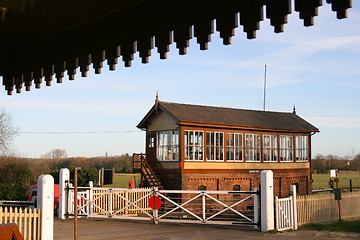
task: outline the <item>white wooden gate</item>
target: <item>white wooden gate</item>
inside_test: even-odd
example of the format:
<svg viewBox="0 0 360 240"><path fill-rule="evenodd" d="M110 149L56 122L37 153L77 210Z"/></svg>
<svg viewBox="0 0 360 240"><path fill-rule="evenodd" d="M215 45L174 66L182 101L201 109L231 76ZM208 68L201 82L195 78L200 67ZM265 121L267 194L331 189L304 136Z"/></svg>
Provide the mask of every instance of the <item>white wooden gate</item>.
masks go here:
<svg viewBox="0 0 360 240"><path fill-rule="evenodd" d="M155 222L159 221L168 222L179 222L217 224L222 224L231 225L235 224L242 225L252 225L257 227L259 223L259 199L258 197L259 193L256 189L253 191L197 191L175 190L160 190L153 193L163 201L162 207L158 211L153 218Z"/></svg>
<svg viewBox="0 0 360 240"><path fill-rule="evenodd" d="M259 226L259 201L258 197L259 193L256 189L253 191L194 191L176 190L140 189L106 188L95 188L79 188L77 200L78 204L78 215L82 216L102 218L106 217L126 219L151 220L155 223L164 222L179 222L196 223L219 224L233 224ZM68 193L69 197L67 215L74 215L73 202L73 189L69 188ZM157 196L161 201L161 205L159 209L151 209L149 205L149 199L153 196Z"/></svg>
<svg viewBox="0 0 360 240"><path fill-rule="evenodd" d="M292 184L291 189L292 195L286 198L278 198L276 195L275 200L276 222L276 230L279 231L290 230L288 229L296 230L297 228L297 217L296 196L296 187Z"/></svg>

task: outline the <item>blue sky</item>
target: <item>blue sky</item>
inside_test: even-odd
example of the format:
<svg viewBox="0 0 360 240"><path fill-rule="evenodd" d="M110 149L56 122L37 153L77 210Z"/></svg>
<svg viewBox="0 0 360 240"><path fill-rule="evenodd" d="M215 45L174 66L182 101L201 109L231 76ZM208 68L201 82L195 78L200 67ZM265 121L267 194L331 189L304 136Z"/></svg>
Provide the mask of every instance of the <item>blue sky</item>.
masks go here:
<svg viewBox="0 0 360 240"><path fill-rule="evenodd" d="M315 26L305 28L297 13L290 14L284 33L275 34L267 19L263 22L255 40L248 40L240 25L236 30L236 34L231 45L224 46L217 32L213 35L208 51L200 51L195 38L191 41L187 56L181 56L173 43L167 60L160 60L155 48L148 64L140 64L141 60L136 56L131 68L124 68L121 60L116 71L108 71L106 63L102 74L96 76L93 69L87 78L83 78L78 74L75 81L64 80L62 84L54 83L52 87L46 87L44 83L40 90L34 89L8 97L3 89L0 93L0 106L12 115L14 125L19 126L21 133L14 139L14 149L19 157L38 157L54 149L65 149L69 156L93 156L116 155L144 151L145 134L135 127L154 103L156 91L158 91L160 100L174 102L259 110L263 110L263 93L264 65L267 64L267 77L266 110L288 112L296 105L297 114L319 128L321 132L314 135L312 139L312 155L320 154L351 155L360 153L360 105L360 1L353 1L353 8L349 10L349 19L336 20L336 13L332 12L324 0L324 6L319 8L319 16L315 18Z"/></svg>

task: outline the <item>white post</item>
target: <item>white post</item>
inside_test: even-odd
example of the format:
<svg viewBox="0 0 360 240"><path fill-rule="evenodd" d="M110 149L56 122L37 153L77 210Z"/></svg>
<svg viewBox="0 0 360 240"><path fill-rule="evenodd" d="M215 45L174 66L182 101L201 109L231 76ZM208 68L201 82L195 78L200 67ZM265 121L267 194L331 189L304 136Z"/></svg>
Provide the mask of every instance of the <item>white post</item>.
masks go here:
<svg viewBox="0 0 360 240"><path fill-rule="evenodd" d="M42 240L53 240L54 222L54 178L50 175L42 175L38 177L37 185L38 189L37 198L37 208L41 208L41 220L40 224L41 226L40 235Z"/></svg>
<svg viewBox="0 0 360 240"><path fill-rule="evenodd" d="M254 222L258 225L255 225L255 228L258 228L259 220L259 198L257 193L253 194L254 196ZM254 188L254 192L258 192L258 189L256 188Z"/></svg>
<svg viewBox="0 0 360 240"><path fill-rule="evenodd" d="M276 231L280 231L279 230L281 226L281 223L279 223L283 221L280 220L279 211L280 204L279 201L278 196L275 196L275 209L276 225Z"/></svg>
<svg viewBox="0 0 360 240"><path fill-rule="evenodd" d="M59 192L60 190L59 199L59 210L58 217L61 219L65 219L68 217L66 216L67 210L67 197L66 190L67 184L70 180L70 173L69 169L65 168L63 168L60 170L59 183Z"/></svg>
<svg viewBox="0 0 360 240"><path fill-rule="evenodd" d="M206 223L206 196L204 192L202 192L202 222L205 223Z"/></svg>
<svg viewBox="0 0 360 240"><path fill-rule="evenodd" d="M297 230L298 229L297 212L297 194L296 187L295 185L291 185L290 187L290 191L292 196L292 209L291 209L293 213L293 230Z"/></svg>
<svg viewBox="0 0 360 240"><path fill-rule="evenodd" d="M93 181L89 181L89 188L90 186L88 197L89 204L88 205L89 209L88 214L91 215L92 215L93 211L93 207L92 203L93 199Z"/></svg>
<svg viewBox="0 0 360 240"><path fill-rule="evenodd" d="M154 224L158 224L159 222L158 213L158 209L153 209L153 220ZM153 196L157 196L158 194L158 189L157 187L153 187Z"/></svg>
<svg viewBox="0 0 360 240"><path fill-rule="evenodd" d="M274 199L273 178L273 172L270 170L265 170L261 171L261 225L261 230L262 232L266 232L272 230L274 230Z"/></svg>
<svg viewBox="0 0 360 240"><path fill-rule="evenodd" d="M114 216L113 215L113 189L110 189L110 203L108 204L109 206L110 217Z"/></svg>

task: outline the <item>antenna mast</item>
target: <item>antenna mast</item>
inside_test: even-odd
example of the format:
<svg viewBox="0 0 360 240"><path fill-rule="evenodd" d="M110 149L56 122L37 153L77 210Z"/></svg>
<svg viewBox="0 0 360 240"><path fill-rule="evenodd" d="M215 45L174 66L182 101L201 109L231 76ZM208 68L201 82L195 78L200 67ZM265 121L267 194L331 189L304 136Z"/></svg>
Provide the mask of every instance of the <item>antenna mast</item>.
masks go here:
<svg viewBox="0 0 360 240"><path fill-rule="evenodd" d="M263 107L263 111L265 111L266 96L266 87L267 73L267 66L265 63L265 67L264 80L264 94L263 99L264 97Z"/></svg>

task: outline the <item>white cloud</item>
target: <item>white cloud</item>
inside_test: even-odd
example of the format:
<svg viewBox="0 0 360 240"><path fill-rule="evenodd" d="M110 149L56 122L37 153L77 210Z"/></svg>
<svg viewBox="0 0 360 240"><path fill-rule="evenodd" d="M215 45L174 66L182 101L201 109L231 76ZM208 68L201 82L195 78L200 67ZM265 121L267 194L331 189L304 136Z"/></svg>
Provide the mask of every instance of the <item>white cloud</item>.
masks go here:
<svg viewBox="0 0 360 240"><path fill-rule="evenodd" d="M319 126L333 127L352 128L360 128L360 118L350 118L332 117L305 117L307 120L316 126L321 127Z"/></svg>

